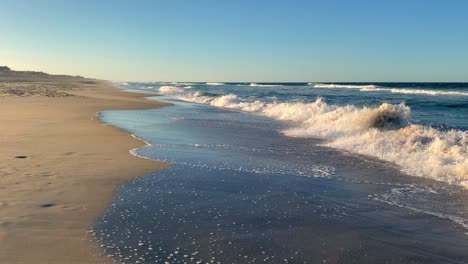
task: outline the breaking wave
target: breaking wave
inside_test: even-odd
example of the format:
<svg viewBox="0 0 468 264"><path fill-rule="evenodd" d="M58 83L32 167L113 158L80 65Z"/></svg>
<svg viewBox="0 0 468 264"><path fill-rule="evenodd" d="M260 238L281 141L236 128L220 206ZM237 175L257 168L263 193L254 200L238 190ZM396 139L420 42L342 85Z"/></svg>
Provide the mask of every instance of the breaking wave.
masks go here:
<svg viewBox="0 0 468 264"><path fill-rule="evenodd" d="M416 94L431 95L436 96L440 95L457 96L468 96L468 92L450 91L441 91L431 90L411 89L405 89L385 88L379 88L377 89L363 89L360 91L385 91L393 93L408 94Z"/></svg>
<svg viewBox="0 0 468 264"><path fill-rule="evenodd" d="M249 86L254 87L277 87L282 85L267 84L266 84L250 83Z"/></svg>
<svg viewBox="0 0 468 264"><path fill-rule="evenodd" d="M207 82L206 85L216 86L220 86L225 84L224 83L218 82Z"/></svg>
<svg viewBox="0 0 468 264"><path fill-rule="evenodd" d="M468 92L456 91L442 91L438 90L416 89L405 89L389 88L381 87L374 85L352 85L330 84L313 84L313 88L320 88L343 89L358 89L362 92L386 92L404 94L417 94L437 96L441 95L448 96L468 96Z"/></svg>
<svg viewBox="0 0 468 264"><path fill-rule="evenodd" d="M218 96L209 96L202 94L197 94L180 88L163 86L158 90L161 94L188 101L253 113L288 123L290 127L282 132L286 135L293 137L315 137L329 139L324 144L328 146L375 157L398 164L403 171L411 175L429 178L463 186L468 188L468 132L456 130L442 131L429 127L410 124L411 109L403 103L396 105L384 103L377 107L359 107L352 105L340 106L326 103L321 97L313 102L266 102L259 100L251 101L233 94Z"/></svg>
<svg viewBox="0 0 468 264"><path fill-rule="evenodd" d="M179 93L183 93L184 91L184 89L173 86L162 86L159 88L159 92L162 94L168 94Z"/></svg>
<svg viewBox="0 0 468 264"><path fill-rule="evenodd" d="M356 89L374 89L378 87L375 85L351 85L345 84L347 85L341 84L324 84L316 83L318 84L313 84L313 87L316 88L328 88L335 89L339 88Z"/></svg>

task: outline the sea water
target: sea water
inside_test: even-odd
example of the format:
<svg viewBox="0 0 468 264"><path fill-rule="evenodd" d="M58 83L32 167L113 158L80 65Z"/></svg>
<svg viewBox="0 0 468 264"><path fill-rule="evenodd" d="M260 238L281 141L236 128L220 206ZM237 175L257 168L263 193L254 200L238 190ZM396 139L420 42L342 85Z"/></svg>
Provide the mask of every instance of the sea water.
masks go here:
<svg viewBox="0 0 468 264"><path fill-rule="evenodd" d="M148 146L131 151L135 155L173 163L172 167L135 180L119 189L112 205L98 222L93 231L109 256L126 263L175 263L194 262L251 263L384 262L462 262L468 260L468 218L467 171L468 84L390 83L129 83L120 87L161 95L152 99L169 101L175 105L155 110L102 112L102 120L124 129L148 142Z"/></svg>

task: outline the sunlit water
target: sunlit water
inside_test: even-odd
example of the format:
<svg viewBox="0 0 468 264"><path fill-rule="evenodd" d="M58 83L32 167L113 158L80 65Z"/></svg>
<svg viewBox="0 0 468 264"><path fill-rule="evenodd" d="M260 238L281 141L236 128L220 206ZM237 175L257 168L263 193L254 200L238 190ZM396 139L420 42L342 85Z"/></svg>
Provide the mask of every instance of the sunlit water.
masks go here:
<svg viewBox="0 0 468 264"><path fill-rule="evenodd" d="M461 263L468 261L468 222L467 193L462 186L409 175L393 163L327 146L327 140L323 139L284 136L284 131L291 128L291 122L281 122L269 116L247 113L241 109L229 109L212 105L178 101L167 97L156 97L176 104L162 109L141 111L109 111L101 114L104 121L127 130L152 145L134 151L134 155L172 162L172 167L137 179L119 188L112 204L95 226L93 232L108 256L125 263L182 263L186 262L255 263L332 263L433 262Z"/></svg>

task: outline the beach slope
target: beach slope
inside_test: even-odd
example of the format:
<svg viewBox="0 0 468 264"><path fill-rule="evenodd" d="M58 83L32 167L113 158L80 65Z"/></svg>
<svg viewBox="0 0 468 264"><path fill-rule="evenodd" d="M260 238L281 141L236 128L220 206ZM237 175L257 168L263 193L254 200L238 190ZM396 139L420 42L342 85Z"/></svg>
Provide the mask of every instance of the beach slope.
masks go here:
<svg viewBox="0 0 468 264"><path fill-rule="evenodd" d="M129 154L129 150L145 144L121 130L101 123L97 115L98 111L118 109L148 109L161 107L167 104L143 99L144 95L119 91L106 82L70 76L53 76L42 73L20 72L12 72L0 73L0 120L1 124L0 145L0 263L104 263L112 261L101 255L98 245L94 244L88 231L93 222L108 205L117 186L136 177L167 166L167 164L135 157Z"/></svg>

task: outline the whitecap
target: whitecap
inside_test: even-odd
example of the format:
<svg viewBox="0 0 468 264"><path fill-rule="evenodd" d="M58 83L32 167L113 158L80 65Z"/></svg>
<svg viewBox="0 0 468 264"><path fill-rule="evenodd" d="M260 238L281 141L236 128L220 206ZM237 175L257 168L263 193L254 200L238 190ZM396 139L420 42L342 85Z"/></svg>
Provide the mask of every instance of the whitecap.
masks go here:
<svg viewBox="0 0 468 264"><path fill-rule="evenodd" d="M468 188L468 132L458 130L442 131L428 127L410 123L411 109L403 103L396 105L384 103L376 107L359 107L352 105L340 106L326 103L321 97L313 102L267 102L259 100L250 100L231 94L216 97L193 93L183 89L161 88L159 93L187 101L248 112L287 122L291 126L282 132L287 136L296 137L312 137L329 139L324 145L352 152L376 157L399 165L403 171L411 175L429 178L440 181L463 186Z"/></svg>
<svg viewBox="0 0 468 264"><path fill-rule="evenodd" d="M263 84L254 83L250 83L249 86L254 87L277 87L282 85Z"/></svg>
<svg viewBox="0 0 468 264"><path fill-rule="evenodd" d="M320 88L343 89L358 89L362 92L386 92L404 94L415 94L437 96L468 96L468 92L456 91L426 90L428 89L416 89L394 88L387 88L374 85L359 85L337 84L323 84L317 83L319 84L313 84L313 88Z"/></svg>

